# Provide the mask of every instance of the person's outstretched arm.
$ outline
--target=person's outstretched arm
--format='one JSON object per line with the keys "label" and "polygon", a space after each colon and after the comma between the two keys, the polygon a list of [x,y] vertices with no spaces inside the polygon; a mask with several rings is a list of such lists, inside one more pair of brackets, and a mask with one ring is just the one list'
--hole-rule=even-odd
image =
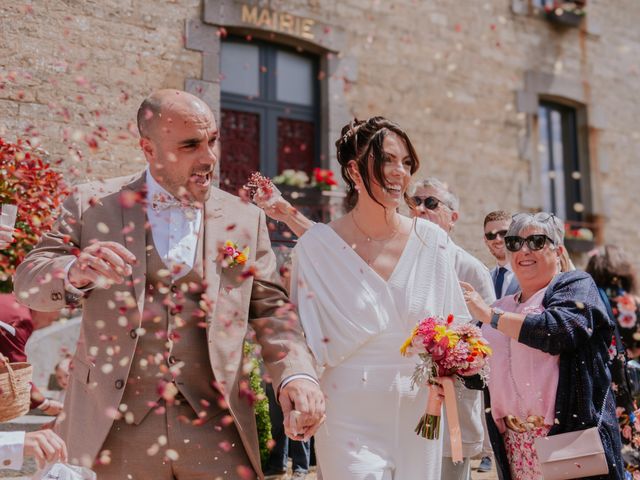
{"label": "person's outstretched arm", "polygon": [[261,198],[258,192],[254,198],[254,202],[272,219],[285,223],[289,229],[291,229],[296,236],[300,237],[315,223],[307,218],[298,210],[290,204],[287,200],[280,196],[271,204]]}

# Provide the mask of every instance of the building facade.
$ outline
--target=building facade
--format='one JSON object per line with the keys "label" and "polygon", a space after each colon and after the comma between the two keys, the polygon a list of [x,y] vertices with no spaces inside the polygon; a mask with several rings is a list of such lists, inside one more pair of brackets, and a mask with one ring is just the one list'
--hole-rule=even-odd
{"label": "building facade", "polygon": [[482,241],[482,218],[495,208],[516,211],[550,210],[568,221],[576,239],[568,242],[579,264],[595,243],[615,243],[624,247],[640,264],[640,164],[640,129],[633,119],[640,117],[640,29],[640,3],[635,0],[556,2],[549,0],[487,0],[470,2],[413,0],[104,0],[99,2],[75,0],[16,2],[0,0],[0,67],[0,137],[30,137],[48,151],[70,183],[131,173],[145,166],[138,146],[134,115],[142,99],[154,89],[166,87],[185,89],[203,98],[215,112],[224,139],[219,178],[223,188],[234,192],[254,169],[273,177],[287,168],[309,172],[315,167],[330,168],[339,176],[333,145],[343,125],[354,117],[385,116],[399,123],[409,134],[422,160],[418,178],[434,175],[449,183],[461,199],[461,217],[453,236],[459,244],[491,263]]}

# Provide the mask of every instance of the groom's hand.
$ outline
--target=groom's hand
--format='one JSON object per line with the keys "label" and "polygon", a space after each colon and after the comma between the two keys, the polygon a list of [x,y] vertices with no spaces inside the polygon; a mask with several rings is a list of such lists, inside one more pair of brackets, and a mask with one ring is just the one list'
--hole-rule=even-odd
{"label": "groom's hand", "polygon": [[318,385],[310,379],[299,378],[287,383],[281,390],[279,396],[279,401],[281,405],[284,417],[285,431],[289,437],[295,440],[307,441],[313,436],[324,420],[325,416],[325,403],[324,396]]}
{"label": "groom's hand", "polygon": [[115,242],[107,241],[98,241],[85,248],[74,262],[68,273],[68,280],[75,288],[81,288],[93,283],[102,288],[107,288],[115,283],[122,283],[127,276],[131,275],[132,271],[131,265],[136,261],[135,256],[123,246]]}

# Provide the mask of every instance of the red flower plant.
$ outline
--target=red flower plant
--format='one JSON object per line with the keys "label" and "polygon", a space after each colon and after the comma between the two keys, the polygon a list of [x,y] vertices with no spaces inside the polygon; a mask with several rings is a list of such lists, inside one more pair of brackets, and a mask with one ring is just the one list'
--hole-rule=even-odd
{"label": "red flower plant", "polygon": [[333,186],[337,186],[333,171],[329,169],[314,168],[313,173],[313,184],[318,187],[322,190],[331,190]]}
{"label": "red flower plant", "polygon": [[18,206],[18,211],[14,241],[7,249],[0,251],[0,291],[11,291],[10,277],[15,273],[16,268],[45,232],[50,230],[57,216],[60,205],[69,192],[63,182],[62,175],[52,170],[47,162],[42,157],[43,152],[34,148],[28,140],[18,139],[16,143],[10,143],[0,137],[0,204],[14,204]]}

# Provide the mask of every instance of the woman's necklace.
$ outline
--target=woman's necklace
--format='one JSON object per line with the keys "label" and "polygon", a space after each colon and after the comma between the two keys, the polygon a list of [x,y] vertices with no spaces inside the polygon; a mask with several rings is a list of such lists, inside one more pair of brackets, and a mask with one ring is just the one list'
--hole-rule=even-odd
{"label": "woman's necklace", "polygon": [[382,242],[386,241],[391,240],[399,233],[399,229],[396,227],[394,227],[390,235],[383,238],[374,238],[369,235],[361,228],[356,220],[355,215],[353,211],[351,211],[351,217],[354,224],[357,229],[365,238],[367,243],[374,242]]}

